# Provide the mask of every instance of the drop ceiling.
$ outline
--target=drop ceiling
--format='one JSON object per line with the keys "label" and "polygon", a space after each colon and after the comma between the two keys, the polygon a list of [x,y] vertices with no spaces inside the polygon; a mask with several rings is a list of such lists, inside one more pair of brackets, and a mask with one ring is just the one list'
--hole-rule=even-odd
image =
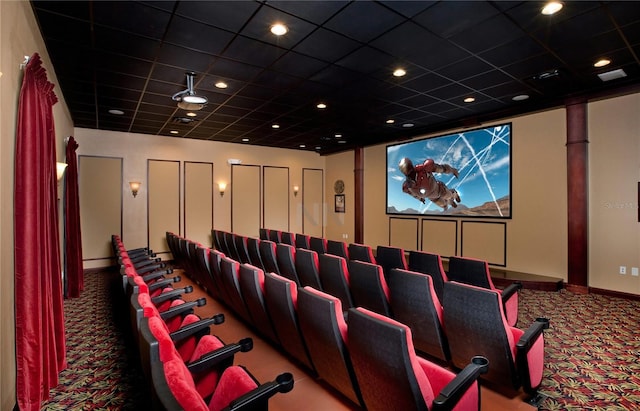
{"label": "drop ceiling", "polygon": [[[57,92],[63,95],[76,127],[307,150],[327,154],[461,127],[469,127],[511,116],[563,105],[567,98],[586,98],[637,90],[640,83],[640,2],[630,1],[597,2],[568,0],[560,12],[552,16],[541,15],[542,1],[301,1],[31,1],[59,82]],[[187,87],[186,72],[195,72],[194,91],[208,99],[208,104],[191,117],[171,97]],[[275,22],[286,24],[288,33],[278,38],[268,30]],[[625,76],[605,81],[598,75],[620,69]],[[612,63],[599,69],[593,64],[604,56]],[[392,76],[397,67],[407,71],[404,77]],[[216,88],[217,82],[227,83],[227,89]],[[321,101],[327,108],[316,108]]]}

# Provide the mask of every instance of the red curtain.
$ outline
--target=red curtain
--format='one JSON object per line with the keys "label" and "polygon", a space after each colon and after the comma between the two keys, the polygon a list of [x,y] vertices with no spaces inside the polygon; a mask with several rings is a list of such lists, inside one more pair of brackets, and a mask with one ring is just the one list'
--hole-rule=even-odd
{"label": "red curtain", "polygon": [[24,69],[23,83],[20,93],[16,141],[14,203],[16,357],[18,405],[21,411],[39,410],[42,401],[49,397],[49,389],[57,385],[59,372],[66,367],[66,355],[58,222],[55,136],[52,106],[58,101],[40,58],[37,53],[32,56]]}
{"label": "red curtain", "polygon": [[78,191],[78,168],[76,151],[79,146],[73,137],[70,137],[67,143],[66,150],[66,158],[67,166],[65,176],[65,266],[65,270],[67,282],[66,296],[72,298],[79,297],[80,293],[84,288],[83,264],[82,259],[82,246],[80,224],[79,194]]}

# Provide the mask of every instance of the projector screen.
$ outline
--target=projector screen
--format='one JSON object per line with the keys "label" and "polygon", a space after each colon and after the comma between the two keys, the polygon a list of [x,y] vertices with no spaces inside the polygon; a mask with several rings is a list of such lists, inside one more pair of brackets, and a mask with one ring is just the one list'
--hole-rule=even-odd
{"label": "projector screen", "polygon": [[387,203],[386,208],[387,214],[498,218],[511,218],[511,123],[503,124],[386,146],[387,176],[386,195]]}

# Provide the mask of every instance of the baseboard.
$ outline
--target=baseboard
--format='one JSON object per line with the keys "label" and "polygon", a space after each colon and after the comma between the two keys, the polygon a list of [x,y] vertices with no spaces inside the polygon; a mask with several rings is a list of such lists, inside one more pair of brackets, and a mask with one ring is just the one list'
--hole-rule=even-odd
{"label": "baseboard", "polygon": [[589,287],[589,292],[596,294],[614,297],[637,301],[640,301],[640,295],[621,292],[591,287]]}
{"label": "baseboard", "polygon": [[566,284],[565,287],[568,291],[578,294],[589,294],[590,289],[586,286],[577,285],[573,284]]}

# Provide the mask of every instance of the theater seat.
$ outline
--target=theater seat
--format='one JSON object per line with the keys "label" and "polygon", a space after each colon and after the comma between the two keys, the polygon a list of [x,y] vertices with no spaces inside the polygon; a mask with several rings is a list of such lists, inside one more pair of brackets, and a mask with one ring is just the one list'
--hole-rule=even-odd
{"label": "theater seat", "polygon": [[378,245],[376,251],[376,263],[382,267],[384,273],[387,278],[392,269],[396,268],[406,270],[408,267],[404,249],[396,247]]}
{"label": "theater seat", "polygon": [[347,261],[345,258],[329,254],[323,254],[319,256],[319,276],[323,291],[340,299],[344,311],[354,306],[349,284],[350,282]]}
{"label": "theater seat", "polygon": [[327,241],[325,238],[319,237],[311,236],[309,240],[309,248],[317,252],[319,256],[320,255],[323,254],[327,252]]}
{"label": "theater seat", "polygon": [[373,252],[370,246],[364,244],[354,243],[349,243],[348,248],[349,260],[357,260],[370,263],[376,263],[376,260],[373,254]]}
{"label": "theater seat", "polygon": [[313,366],[300,330],[299,322],[297,312],[297,285],[292,281],[276,274],[270,273],[265,273],[265,295],[266,305],[269,315],[272,320],[278,338],[283,349],[300,362],[311,370],[315,370]]}
{"label": "theater seat", "polygon": [[327,240],[327,253],[339,256],[344,258],[348,260],[349,259],[348,246],[346,242],[333,240]]}
{"label": "theater seat", "polygon": [[388,282],[390,293],[390,304],[394,319],[406,325],[411,329],[415,348],[422,353],[428,355],[442,363],[448,362],[450,358],[448,342],[444,329],[442,306],[434,290],[432,277],[425,274],[399,269],[392,269],[389,275]]}
{"label": "theater seat", "polygon": [[366,308],[370,310],[389,317],[391,316],[391,312],[389,304],[389,289],[381,266],[357,260],[351,260],[348,262],[349,276],[349,287],[353,301],[355,306]]}
{"label": "theater seat", "polygon": [[296,269],[301,286],[310,286],[321,291],[322,289],[319,276],[319,262],[318,255],[315,251],[301,248],[296,248],[296,256],[295,263]]}
{"label": "theater seat", "polygon": [[296,248],[310,249],[310,236],[306,234],[296,233],[295,236],[295,244]]}
{"label": "theater seat", "polygon": [[295,282],[297,286],[300,286],[300,281],[297,273],[295,261],[296,257],[296,250],[294,246],[282,243],[276,244],[276,260],[278,267],[280,275],[291,280]]}
{"label": "theater seat", "polygon": [[514,283],[502,290],[495,287],[491,279],[489,267],[487,261],[465,257],[449,257],[448,276],[449,280],[497,291],[501,296],[506,317],[509,325],[514,327],[517,323],[518,317],[518,290],[522,288],[521,283]]}
{"label": "theater seat", "polygon": [[367,411],[412,410],[454,410],[467,411],[480,409],[480,391],[477,379],[488,367],[488,361],[482,357],[474,357],[468,365],[458,375],[416,355],[412,340],[411,331],[407,326],[389,318],[359,307],[350,309],[348,316],[348,342],[354,369],[361,391]]}
{"label": "theater seat", "polygon": [[298,314],[303,335],[311,357],[319,377],[324,380],[356,404],[363,406],[359,388],[352,366],[347,341],[347,328],[340,300],[333,296],[307,286],[299,290],[298,297]]}
{"label": "theater seat", "polygon": [[265,240],[261,240],[259,246],[261,256],[264,266],[265,272],[270,272],[280,274],[277,262],[276,253],[276,245],[273,241]]}
{"label": "theater seat", "polygon": [[240,266],[239,286],[254,327],[265,337],[275,343],[279,344],[273,325],[272,321],[268,313],[264,296],[264,273],[262,269],[248,264],[244,264]]}
{"label": "theater seat", "polygon": [[448,279],[443,267],[441,255],[418,251],[413,250],[409,252],[408,270],[421,273],[428,275],[432,278],[434,288],[439,300],[442,301],[443,295],[443,285]]}
{"label": "theater seat", "polygon": [[455,367],[462,367],[465,359],[473,352],[488,358],[491,364],[490,371],[482,378],[503,388],[517,390],[522,386],[527,393],[534,395],[542,380],[544,364],[544,341],[543,330],[549,326],[549,321],[542,318],[538,319],[525,331],[508,325],[503,309],[501,296],[497,291],[451,281],[444,284],[444,298],[443,302],[444,322],[449,340],[452,363]]}

